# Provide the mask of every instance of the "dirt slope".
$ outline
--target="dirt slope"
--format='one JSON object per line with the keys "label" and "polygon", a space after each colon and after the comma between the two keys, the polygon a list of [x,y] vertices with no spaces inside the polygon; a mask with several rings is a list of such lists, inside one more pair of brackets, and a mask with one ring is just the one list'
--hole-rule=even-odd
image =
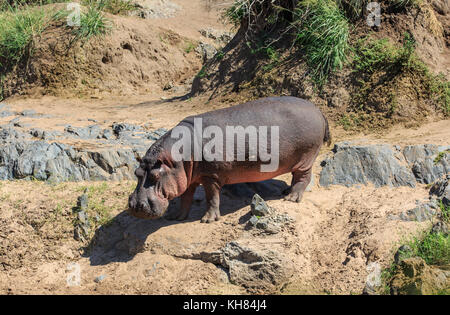
{"label": "dirt slope", "polygon": [[[33,49],[34,53],[26,65],[21,65],[7,75],[3,80],[3,95],[6,99],[11,96],[24,95],[34,96],[49,95],[80,97],[99,97],[103,95],[128,95],[160,93],[164,89],[176,87],[187,93],[193,78],[202,66],[202,57],[194,50],[200,39],[207,43],[210,39],[202,37],[199,31],[206,27],[217,29],[229,29],[217,19],[221,9],[221,1],[202,1],[198,0],[187,3],[183,1],[173,1],[180,9],[175,17],[146,19],[135,16],[105,15],[113,29],[108,35],[92,38],[88,41],[75,41],[70,29],[65,26],[64,22],[55,22],[44,31],[42,35],[34,40]],[[44,10],[50,10],[54,5],[44,6]],[[64,5],[57,5],[57,9],[64,9]]]}

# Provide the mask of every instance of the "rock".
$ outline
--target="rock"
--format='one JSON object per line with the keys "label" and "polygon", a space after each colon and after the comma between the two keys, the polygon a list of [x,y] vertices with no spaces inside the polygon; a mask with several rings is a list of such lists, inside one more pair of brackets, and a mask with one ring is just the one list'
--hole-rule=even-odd
{"label": "rock", "polygon": [[35,117],[40,115],[38,114],[37,114],[35,110],[31,109],[29,110],[25,110],[20,113],[22,116],[29,117]]}
{"label": "rock", "polygon": [[[450,154],[447,152],[450,148],[449,146],[445,147],[440,147],[430,144],[423,145],[407,146],[402,150],[406,160],[413,172],[418,182],[428,184],[432,183],[441,177],[449,173],[450,173]],[[441,157],[437,157],[441,152]]]}
{"label": "rock", "polygon": [[166,0],[134,0],[133,2],[138,9],[131,14],[136,15],[146,19],[151,19],[170,18],[174,16],[181,8],[180,6],[170,1]]}
{"label": "rock", "polygon": [[293,221],[293,220],[287,213],[281,214],[276,213],[275,209],[269,207],[261,197],[257,193],[253,197],[251,205],[251,211],[252,215],[248,223],[248,227],[255,227],[260,230],[268,234],[276,234],[282,231],[282,226],[287,224]]}
{"label": "rock", "polygon": [[348,142],[336,143],[333,150],[334,155],[325,159],[322,163],[322,170],[320,174],[320,186],[327,186],[335,184],[340,185],[344,185],[348,187],[357,184],[366,184],[371,183],[378,187],[387,185],[396,187],[401,186],[415,187],[416,183],[413,172],[401,163],[402,157],[395,148],[387,144],[365,145],[350,145]]}
{"label": "rock", "polygon": [[6,110],[4,111],[0,111],[0,118],[11,116],[15,115],[16,114],[10,111]]}
{"label": "rock", "polygon": [[232,39],[234,35],[233,33],[220,31],[212,28],[205,28],[207,29],[202,29],[199,31],[202,36],[215,40],[215,43],[220,46],[225,46]]}
{"label": "rock", "polygon": [[90,125],[92,126],[84,127],[75,127],[69,126],[65,128],[65,131],[73,136],[76,136],[82,139],[96,139],[99,137],[102,130],[101,129],[98,125]]}
{"label": "rock", "polygon": [[249,220],[249,224],[253,225],[251,226],[256,226],[256,225],[258,221],[258,217],[257,217],[254,215],[253,214]]}
{"label": "rock", "polygon": [[265,216],[270,214],[271,210],[264,200],[257,194],[256,193],[253,197],[251,204],[251,211],[252,215],[259,217]]}
{"label": "rock", "polygon": [[213,58],[217,53],[217,49],[213,46],[209,44],[200,42],[198,46],[196,47],[195,51],[201,55],[203,59],[204,63],[205,62]]}
{"label": "rock", "polygon": [[436,207],[433,203],[429,202],[428,203],[424,203],[420,204],[416,207],[405,212],[400,214],[399,218],[404,221],[415,221],[422,222],[428,220],[429,220],[437,213],[435,209]]}
{"label": "rock", "polygon": [[77,218],[75,223],[74,232],[74,239],[80,241],[85,242],[86,238],[90,235],[90,224],[88,214],[87,212],[88,208],[88,196],[86,188],[83,194],[77,198],[77,207],[72,210],[76,213]]}
{"label": "rock", "polygon": [[442,221],[435,222],[432,228],[431,232],[437,234],[435,233],[439,233],[446,234],[446,236],[449,232],[448,224]]}
{"label": "rock", "polygon": [[283,254],[271,249],[269,244],[258,248],[247,246],[238,241],[234,241],[227,244],[221,251],[221,265],[228,269],[230,281],[235,284],[254,289],[266,289],[270,288],[274,289],[279,287],[288,280],[292,273],[289,262]]}
{"label": "rock", "polygon": [[391,282],[391,294],[398,295],[434,295],[444,290],[448,290],[450,286],[450,270],[444,270],[434,266],[428,266],[422,258],[416,257],[405,259],[401,262],[397,272],[394,276]]}
{"label": "rock", "polygon": [[450,146],[438,146],[430,144],[421,145],[407,146],[401,151],[400,146],[391,146],[386,144],[368,145],[352,145],[348,142],[336,143],[333,150],[334,155],[325,159],[322,163],[323,167],[320,176],[320,185],[325,186],[336,184],[350,186],[357,184],[363,184],[372,183],[378,187],[386,185],[391,186],[406,186],[415,187],[415,182],[424,183],[429,184],[450,172],[450,156],[449,152]]}
{"label": "rock", "polygon": [[139,132],[143,131],[142,127],[136,125],[125,123],[113,123],[112,128],[113,131],[115,135],[119,138],[128,138],[133,135],[133,132]]}
{"label": "rock", "polygon": [[[10,125],[0,126],[0,179],[35,179],[54,182],[90,180],[118,180],[134,178],[134,171],[138,164],[136,156],[142,156],[152,143],[146,132],[130,131],[130,133],[137,133],[129,138],[118,140],[114,139],[106,140],[101,136],[105,134],[96,124],[85,128],[75,128],[67,126],[64,136],[74,138],[85,138],[92,142],[96,142],[102,146],[88,146],[80,148],[75,148],[69,145],[57,142],[50,143],[43,140],[56,139],[63,135],[56,131],[46,131],[38,128],[34,128],[25,133],[14,128]],[[116,129],[120,135],[129,132],[123,130],[139,130],[140,126],[116,125]],[[150,133],[154,139],[158,139],[160,135],[168,130],[161,128]],[[115,139],[111,128],[110,134]]]}
{"label": "rock", "polygon": [[429,192],[430,196],[435,196],[439,198],[445,206],[449,207],[450,205],[450,187],[449,183],[450,177],[450,173],[443,178],[436,181],[431,187]]}
{"label": "rock", "polygon": [[104,129],[102,132],[101,137],[108,140],[111,140],[115,138],[114,135],[114,134],[113,130],[109,129]]}
{"label": "rock", "polygon": [[78,211],[84,211],[88,209],[88,199],[87,188],[82,195],[78,197],[77,202],[77,207]]}
{"label": "rock", "polygon": [[93,280],[95,281],[93,282],[100,283],[105,280],[107,276],[105,275],[101,275],[97,277]]}
{"label": "rock", "polygon": [[9,121],[9,123],[17,127],[19,126],[20,128],[20,124],[19,121],[20,123],[20,118],[18,117],[17,117],[13,118],[13,119]]}

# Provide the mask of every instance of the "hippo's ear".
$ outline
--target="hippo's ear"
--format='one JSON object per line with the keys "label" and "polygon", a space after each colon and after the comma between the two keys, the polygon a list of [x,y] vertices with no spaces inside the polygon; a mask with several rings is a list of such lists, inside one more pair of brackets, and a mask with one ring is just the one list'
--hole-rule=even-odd
{"label": "hippo's ear", "polygon": [[135,157],[138,163],[142,163],[142,159],[139,155],[135,155],[137,156]]}

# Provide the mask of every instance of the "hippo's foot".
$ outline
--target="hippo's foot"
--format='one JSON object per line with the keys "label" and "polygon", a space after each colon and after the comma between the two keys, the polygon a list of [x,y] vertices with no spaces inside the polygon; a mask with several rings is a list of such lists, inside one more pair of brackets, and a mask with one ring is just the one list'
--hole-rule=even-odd
{"label": "hippo's foot", "polygon": [[202,216],[201,223],[209,223],[220,220],[220,213],[218,209],[209,209],[203,217]]}
{"label": "hippo's foot", "polygon": [[301,202],[303,194],[299,192],[295,191],[293,191],[288,194],[288,195],[284,197],[284,200],[288,201],[297,202],[297,203]]}

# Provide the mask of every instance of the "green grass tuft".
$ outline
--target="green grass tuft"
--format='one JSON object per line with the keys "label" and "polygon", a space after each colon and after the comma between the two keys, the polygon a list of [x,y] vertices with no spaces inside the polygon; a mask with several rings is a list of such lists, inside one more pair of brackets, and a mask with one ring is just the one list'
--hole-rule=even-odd
{"label": "green grass tuft", "polygon": [[400,9],[405,9],[418,7],[423,1],[424,0],[389,0],[389,3],[392,7]]}
{"label": "green grass tuft", "polygon": [[443,233],[430,233],[428,232],[423,235],[419,237],[415,237],[407,244],[412,248],[412,252],[410,257],[415,257],[417,256],[423,258],[428,265],[445,265],[450,263],[450,236]]}
{"label": "green grass tuft", "polygon": [[82,0],[82,4],[89,7],[95,7],[100,10],[106,12],[116,15],[128,15],[132,11],[136,9],[135,4],[130,0]]}
{"label": "green grass tuft", "polygon": [[349,36],[349,24],[347,20],[339,9],[335,2],[328,0],[303,1],[296,10],[296,18],[299,22],[299,26],[297,30],[296,37],[297,42],[305,51],[308,64],[311,70],[314,81],[320,86],[326,82],[329,74],[335,70],[341,68],[347,60],[347,54],[349,50],[348,38]]}
{"label": "green grass tuft", "polygon": [[42,9],[34,8],[29,8],[22,10],[11,8],[9,11],[0,12],[0,66],[4,69],[6,69],[17,64],[27,55],[32,55],[32,45],[34,37],[39,36],[48,25],[51,19],[47,13]]}
{"label": "green grass tuft", "polygon": [[441,211],[442,221],[448,223],[450,223],[450,206],[445,206],[441,199],[439,205]]}
{"label": "green grass tuft", "polygon": [[81,13],[80,22],[80,26],[73,29],[73,33],[76,37],[76,39],[81,39],[86,41],[93,37],[106,34],[111,28],[110,22],[104,15],[100,8],[94,5],[88,7],[86,12]]}

